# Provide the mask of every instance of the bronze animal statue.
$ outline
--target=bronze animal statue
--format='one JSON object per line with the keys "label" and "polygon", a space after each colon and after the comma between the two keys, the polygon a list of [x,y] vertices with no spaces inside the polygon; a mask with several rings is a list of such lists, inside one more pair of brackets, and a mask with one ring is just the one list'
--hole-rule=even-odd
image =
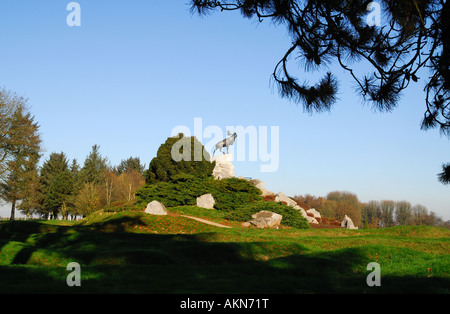
{"label": "bronze animal statue", "polygon": [[230,131],[228,131],[227,134],[230,135],[230,136],[221,141],[216,144],[213,153],[213,157],[215,152],[218,148],[224,155],[224,153],[222,150],[223,147],[226,147],[227,151],[227,155],[228,154],[229,146],[233,145],[237,136],[236,132],[232,133],[232,135]]}

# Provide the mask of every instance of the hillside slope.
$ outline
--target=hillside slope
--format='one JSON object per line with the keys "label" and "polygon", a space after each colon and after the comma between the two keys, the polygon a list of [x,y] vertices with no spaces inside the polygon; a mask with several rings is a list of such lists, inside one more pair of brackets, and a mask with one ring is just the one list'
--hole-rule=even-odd
{"label": "hillside slope", "polygon": [[[291,228],[271,229],[266,230],[241,228],[240,223],[232,224],[233,228],[227,229],[216,227],[180,216],[188,214],[217,222],[223,221],[221,211],[207,211],[192,206],[172,209],[172,215],[154,216],[135,211],[116,213],[98,212],[77,223],[61,224],[54,222],[0,222],[0,292],[19,293],[275,293],[450,293],[450,266],[448,258],[450,251],[450,230],[421,226],[401,227],[367,230],[327,229],[311,229],[303,230]],[[66,283],[67,272],[66,267],[71,261],[81,264],[82,286],[75,289],[69,288]],[[366,268],[370,262],[377,262],[381,267],[381,287],[367,287],[366,280],[369,273]]]}

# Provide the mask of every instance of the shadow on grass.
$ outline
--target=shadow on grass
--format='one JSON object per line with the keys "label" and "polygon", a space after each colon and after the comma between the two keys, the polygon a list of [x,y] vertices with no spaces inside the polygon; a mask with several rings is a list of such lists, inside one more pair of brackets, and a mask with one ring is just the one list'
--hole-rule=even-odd
{"label": "shadow on grass", "polygon": [[[97,231],[111,228],[101,224],[87,227],[59,227],[46,233],[33,223],[26,228],[20,224],[0,230],[0,247],[15,242],[21,244],[11,263],[0,267],[0,293],[122,293],[259,293],[279,294],[284,293],[448,293],[450,285],[449,279],[405,276],[382,276],[382,287],[367,287],[366,278],[369,272],[364,269],[370,261],[363,248],[351,248],[315,253],[310,252],[299,243],[257,242],[206,242],[208,236],[204,234],[186,235],[169,235],[137,234],[121,232],[124,223],[141,223],[123,217],[111,223],[116,232],[106,233]],[[51,259],[48,265],[37,265],[33,259],[34,252],[50,252],[62,260],[80,263],[82,287],[68,287],[65,280],[69,273],[64,266],[54,266]],[[272,256],[265,256],[270,251]]]}
{"label": "shadow on grass", "polygon": [[142,219],[142,217],[138,216],[131,216],[133,217],[125,216],[115,218],[111,218],[104,222],[100,222],[92,223],[88,225],[84,226],[83,225],[79,225],[72,227],[78,230],[102,232],[125,232],[129,226],[145,226],[146,224]]}
{"label": "shadow on grass", "polygon": [[36,221],[9,221],[0,223],[0,234],[10,233],[29,234],[43,233],[60,232],[64,232],[68,230],[67,226],[50,225],[46,224]]}

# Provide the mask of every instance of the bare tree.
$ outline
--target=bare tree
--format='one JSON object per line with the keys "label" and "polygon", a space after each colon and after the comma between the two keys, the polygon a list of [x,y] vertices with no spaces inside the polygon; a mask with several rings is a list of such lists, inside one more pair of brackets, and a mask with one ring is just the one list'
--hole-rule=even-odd
{"label": "bare tree", "polygon": [[137,171],[133,170],[129,170],[131,171],[123,172],[117,179],[117,195],[116,197],[117,201],[122,201],[131,202],[135,200],[135,193],[139,187],[141,187],[145,182],[143,175]]}
{"label": "bare tree", "polygon": [[413,216],[413,224],[416,225],[421,225],[425,224],[427,215],[428,215],[428,210],[426,206],[420,204],[416,204],[418,205],[413,206],[412,210]]}
{"label": "bare tree", "polygon": [[411,225],[413,220],[412,209],[411,203],[410,203],[406,201],[399,201],[401,202],[396,202],[395,207],[395,215],[397,223],[401,225]]}
{"label": "bare tree", "polygon": [[362,210],[362,219],[367,221],[368,225],[371,227],[377,227],[380,216],[380,205],[378,201],[371,200],[366,204],[363,205]]}
{"label": "bare tree", "polygon": [[383,224],[383,227],[388,227],[393,226],[394,222],[393,217],[394,217],[395,207],[395,202],[391,200],[384,200],[380,202],[380,204],[381,220]]}

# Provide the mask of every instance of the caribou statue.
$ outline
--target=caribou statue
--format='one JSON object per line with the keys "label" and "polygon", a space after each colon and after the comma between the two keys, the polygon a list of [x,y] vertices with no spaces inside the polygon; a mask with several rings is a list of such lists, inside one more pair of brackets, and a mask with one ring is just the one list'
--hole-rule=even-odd
{"label": "caribou statue", "polygon": [[223,147],[226,147],[227,151],[227,155],[228,153],[229,146],[233,145],[237,136],[236,132],[232,133],[229,131],[227,131],[227,134],[230,135],[230,136],[221,141],[216,144],[213,153],[213,157],[215,152],[218,148],[224,155],[224,153],[222,150]]}

